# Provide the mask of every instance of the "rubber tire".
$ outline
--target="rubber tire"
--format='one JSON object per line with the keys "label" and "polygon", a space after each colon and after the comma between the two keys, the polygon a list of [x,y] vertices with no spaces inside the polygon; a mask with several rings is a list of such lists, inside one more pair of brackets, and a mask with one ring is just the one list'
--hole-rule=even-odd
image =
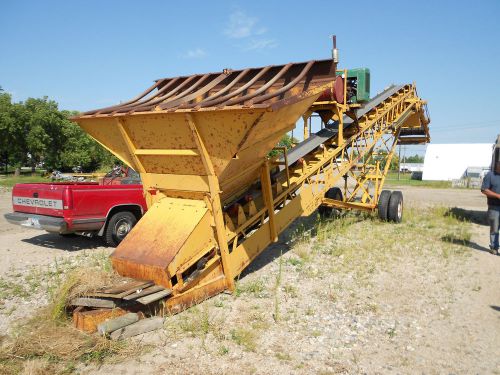
{"label": "rubber tire", "polygon": [[[320,205],[318,209],[319,213],[322,217],[337,217],[340,212],[340,210],[321,205]],[[325,197],[326,198],[338,200],[343,201],[343,195],[341,189],[337,187],[332,187],[326,192]]]}
{"label": "rubber tire", "polygon": [[396,223],[401,223],[403,216],[403,195],[401,191],[392,191],[389,202],[387,215],[389,220]]}
{"label": "rubber tire", "polygon": [[388,219],[388,210],[389,202],[391,195],[391,191],[387,190],[382,190],[378,200],[378,214],[379,218],[383,221],[387,221]]}
{"label": "rubber tire", "polygon": [[[134,214],[128,211],[121,211],[114,214],[110,219],[107,224],[105,232],[104,237],[105,242],[108,246],[115,247],[121,242],[130,231],[136,223],[137,219]],[[124,221],[128,224],[130,228],[124,235],[120,236],[116,233],[117,225],[120,221]]]}

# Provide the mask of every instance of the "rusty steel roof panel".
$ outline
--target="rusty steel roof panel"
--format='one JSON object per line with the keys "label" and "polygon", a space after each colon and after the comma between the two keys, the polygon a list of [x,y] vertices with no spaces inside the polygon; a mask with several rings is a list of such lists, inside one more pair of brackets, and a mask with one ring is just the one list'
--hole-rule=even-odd
{"label": "rusty steel roof panel", "polygon": [[334,81],[335,77],[336,64],[331,60],[312,61],[238,70],[225,69],[218,73],[211,73],[160,79],[138,96],[126,102],[113,106],[86,112],[81,116],[119,115],[149,112],[157,112],[194,111],[211,109],[254,108],[277,108],[292,103],[312,88]]}

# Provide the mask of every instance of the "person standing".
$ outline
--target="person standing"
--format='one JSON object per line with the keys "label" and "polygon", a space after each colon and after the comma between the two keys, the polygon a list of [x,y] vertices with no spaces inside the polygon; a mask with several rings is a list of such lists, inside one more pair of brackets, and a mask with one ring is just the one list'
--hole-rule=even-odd
{"label": "person standing", "polygon": [[487,198],[488,209],[487,216],[490,227],[490,254],[499,255],[499,241],[500,219],[500,159],[497,160],[493,167],[493,170],[487,173],[483,180],[481,191]]}

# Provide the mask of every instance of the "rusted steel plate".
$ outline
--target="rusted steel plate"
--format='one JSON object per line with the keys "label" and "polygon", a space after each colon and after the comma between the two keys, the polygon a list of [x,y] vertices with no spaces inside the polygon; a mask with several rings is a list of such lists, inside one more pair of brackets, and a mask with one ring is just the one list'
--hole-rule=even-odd
{"label": "rusted steel plate", "polygon": [[161,79],[142,93],[133,99],[121,104],[87,112],[82,116],[97,115],[115,115],[138,112],[188,110],[193,111],[210,108],[219,109],[229,109],[235,107],[252,108],[265,108],[272,106],[287,105],[289,99],[313,88],[335,80],[336,64],[331,60],[312,61],[273,66],[235,70],[226,69],[222,72]]}
{"label": "rusted steel plate", "polygon": [[92,333],[97,331],[97,326],[106,320],[118,317],[123,315],[127,313],[127,311],[118,308],[116,309],[109,309],[87,310],[83,307],[79,307],[74,310],[73,315],[73,323],[76,328],[85,332]]}

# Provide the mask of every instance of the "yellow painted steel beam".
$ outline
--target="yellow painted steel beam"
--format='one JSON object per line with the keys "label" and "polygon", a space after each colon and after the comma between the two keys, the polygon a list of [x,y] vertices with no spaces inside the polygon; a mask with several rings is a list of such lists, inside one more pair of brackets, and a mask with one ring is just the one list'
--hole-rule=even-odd
{"label": "yellow painted steel beam", "polygon": [[199,156],[200,154],[194,149],[136,149],[135,152],[136,155],[148,155],[169,156]]}
{"label": "yellow painted steel beam", "polygon": [[269,220],[270,238],[272,242],[277,242],[278,236],[275,221],[274,208],[274,204],[270,176],[269,163],[267,159],[263,164],[261,175],[261,182],[262,190]]}
{"label": "yellow painted steel beam", "polygon": [[142,163],[135,153],[136,152],[136,148],[129,135],[125,129],[122,120],[119,118],[116,119],[116,124],[120,134],[124,142],[133,162],[133,166],[135,170],[142,174],[146,172],[144,167]]}
{"label": "yellow painted steel beam", "polygon": [[344,209],[351,209],[367,211],[373,211],[377,206],[374,204],[369,204],[358,202],[345,202],[331,199],[327,198],[322,199],[322,204],[329,207],[333,208]]}
{"label": "yellow painted steel beam", "polygon": [[210,191],[210,195],[209,200],[211,204],[213,219],[214,219],[215,229],[217,239],[224,273],[226,280],[227,286],[230,290],[234,290],[235,286],[234,281],[234,277],[231,271],[229,260],[229,251],[226,239],[226,234],[220,198],[220,190],[219,183],[210,156],[207,151],[204,143],[197,129],[192,115],[186,113],[185,119],[191,131],[201,157],[202,161],[207,173]]}

